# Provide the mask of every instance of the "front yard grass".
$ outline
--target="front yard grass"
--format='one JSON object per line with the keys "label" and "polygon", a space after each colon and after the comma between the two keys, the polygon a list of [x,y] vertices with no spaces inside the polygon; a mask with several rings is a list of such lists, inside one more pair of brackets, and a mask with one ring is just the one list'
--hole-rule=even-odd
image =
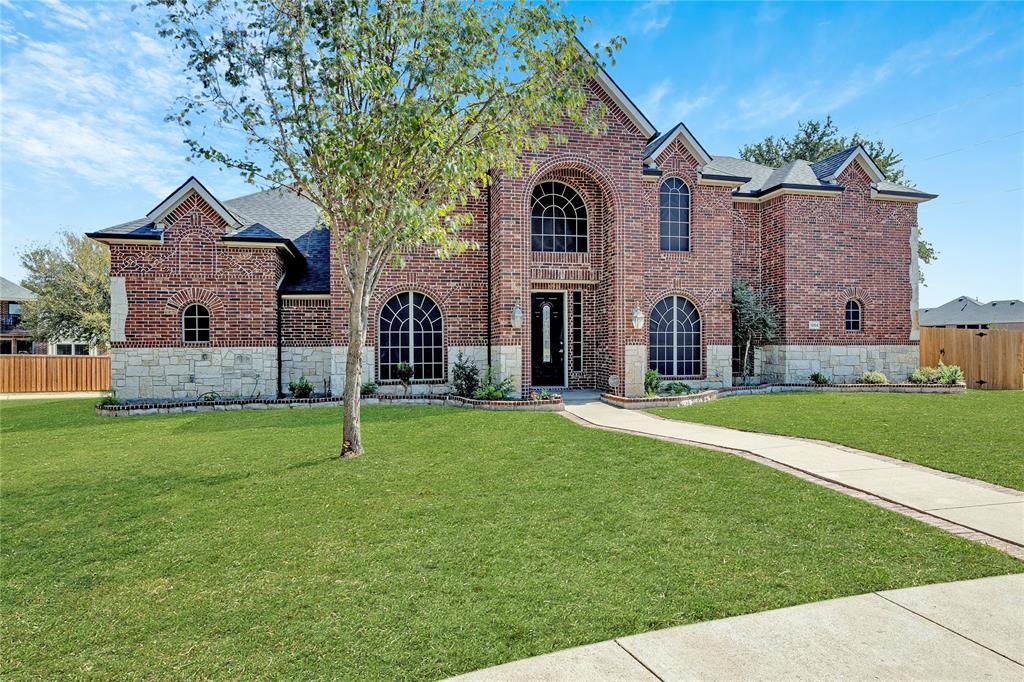
{"label": "front yard grass", "polygon": [[790,393],[732,397],[688,407],[655,409],[650,412],[669,418],[761,432],[824,440],[1024,491],[1024,391],[971,391],[964,394],[832,393]]}
{"label": "front yard grass", "polygon": [[2,448],[2,664],[5,677],[432,679],[581,644],[663,627],[882,589],[1018,572],[1023,566],[1005,554],[731,455],[580,427],[557,415],[391,406],[364,409],[366,456],[349,462],[335,459],[342,413],[336,408],[118,418],[95,417],[89,400],[0,404]]}

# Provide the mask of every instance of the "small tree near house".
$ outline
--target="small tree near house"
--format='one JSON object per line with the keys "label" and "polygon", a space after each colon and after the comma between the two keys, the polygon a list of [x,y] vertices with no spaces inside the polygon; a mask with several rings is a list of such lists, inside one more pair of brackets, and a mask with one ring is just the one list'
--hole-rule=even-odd
{"label": "small tree near house", "polygon": [[[549,141],[542,127],[563,119],[594,133],[600,128],[604,108],[587,105],[587,82],[598,64],[574,39],[582,24],[558,4],[492,0],[206,0],[196,3],[173,0],[148,0],[162,11],[160,33],[184,51],[195,90],[181,99],[177,119],[186,131],[192,155],[240,170],[250,182],[290,187],[317,204],[331,233],[332,247],[349,300],[342,457],[362,454],[359,401],[362,356],[371,298],[386,267],[401,264],[401,248],[430,245],[444,258],[474,247],[458,234],[470,217],[459,209],[489,183],[492,172],[515,173],[523,151],[542,149]],[[203,133],[202,122],[241,131],[247,143],[239,150],[223,140],[209,140]],[[622,41],[616,37],[602,52],[609,57]]]}
{"label": "small tree near house", "polygon": [[740,373],[745,383],[752,373],[754,347],[773,340],[778,328],[778,323],[774,311],[762,294],[755,292],[749,283],[737,277],[732,283],[732,307],[734,344],[740,349]]}

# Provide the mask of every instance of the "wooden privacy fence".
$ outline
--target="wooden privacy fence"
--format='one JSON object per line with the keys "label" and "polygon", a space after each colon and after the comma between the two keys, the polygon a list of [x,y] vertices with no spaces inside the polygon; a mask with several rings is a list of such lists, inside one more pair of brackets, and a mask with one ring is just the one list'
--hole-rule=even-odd
{"label": "wooden privacy fence", "polygon": [[0,393],[42,392],[99,391],[111,389],[111,365],[109,356],[60,356],[38,355],[10,355],[0,357]]}
{"label": "wooden privacy fence", "polygon": [[980,330],[936,328],[921,327],[919,354],[921,366],[936,366],[940,360],[949,365],[958,365],[962,368],[968,388],[1001,389],[1024,389],[1024,332],[1005,330]]}

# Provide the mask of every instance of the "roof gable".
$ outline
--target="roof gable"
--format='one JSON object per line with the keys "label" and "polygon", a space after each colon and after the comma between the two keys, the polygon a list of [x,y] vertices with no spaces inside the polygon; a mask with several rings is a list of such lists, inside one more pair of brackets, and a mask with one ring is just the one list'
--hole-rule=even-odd
{"label": "roof gable", "polygon": [[810,166],[812,170],[818,179],[827,182],[832,182],[854,161],[858,162],[869,176],[872,182],[880,182],[885,180],[885,176],[867,153],[861,144],[859,144],[820,160]]}
{"label": "roof gable", "polygon": [[159,223],[185,199],[190,193],[195,192],[231,227],[236,228],[242,225],[240,221],[193,176],[192,176],[149,212],[145,218],[154,223]]}
{"label": "roof gable", "polygon": [[618,107],[641,132],[648,140],[657,134],[656,128],[609,75],[589,50],[577,37],[576,39],[577,46],[593,59],[596,69],[594,80],[599,86],[612,100]]}
{"label": "roof gable", "polygon": [[700,144],[685,125],[680,121],[670,130],[647,145],[644,152],[644,163],[654,163],[659,155],[675,140],[679,139],[701,166],[712,164],[712,157]]}

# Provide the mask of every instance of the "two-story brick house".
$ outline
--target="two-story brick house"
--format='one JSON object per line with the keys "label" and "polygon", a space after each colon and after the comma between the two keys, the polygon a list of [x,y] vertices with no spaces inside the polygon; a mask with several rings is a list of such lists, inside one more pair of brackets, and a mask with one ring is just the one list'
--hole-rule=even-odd
{"label": "two-story brick house", "polygon": [[[764,381],[804,382],[813,370],[847,381],[866,370],[880,370],[899,378],[916,367],[917,204],[935,196],[888,182],[861,146],[812,164],[799,160],[776,170],[735,158],[710,155],[682,123],[662,135],[603,71],[590,84],[592,104],[605,104],[607,129],[596,137],[562,125],[566,140],[526,159],[535,171],[522,177],[499,176],[467,209],[473,220],[461,233],[480,248],[442,262],[428,248],[406,253],[406,267],[386,272],[373,300],[362,380],[393,386],[397,362],[413,364],[418,392],[443,390],[458,352],[512,380],[520,393],[531,387],[589,388],[629,395],[640,394],[646,369],[696,385],[721,386],[733,383],[731,281],[739,276],[767,294],[781,320],[780,336],[757,354],[756,374]],[[192,177],[143,218],[89,234],[112,249],[112,383],[122,397],[182,397],[204,393],[277,395],[302,374],[320,391],[341,392],[345,370],[347,294],[316,208],[289,190],[270,190],[221,202]]]}

